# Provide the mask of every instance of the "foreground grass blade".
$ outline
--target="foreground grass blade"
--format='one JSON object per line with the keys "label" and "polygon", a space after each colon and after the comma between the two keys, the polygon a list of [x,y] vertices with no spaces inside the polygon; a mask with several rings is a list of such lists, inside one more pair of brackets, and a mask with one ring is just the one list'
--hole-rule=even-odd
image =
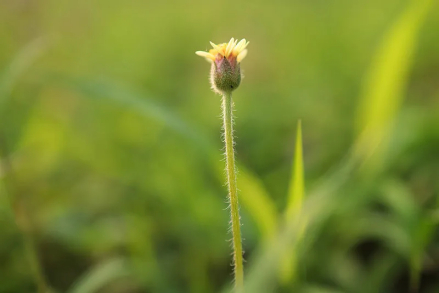
{"label": "foreground grass blade", "polygon": [[289,187],[288,196],[288,202],[286,210],[286,215],[287,219],[291,219],[300,212],[302,206],[304,194],[304,172],[302,138],[302,133],[301,120],[298,121],[296,139],[295,152],[293,160],[291,176]]}
{"label": "foreground grass blade", "polygon": [[412,61],[413,53],[415,49],[417,36],[431,4],[432,0],[413,0],[410,4],[385,35],[383,41],[379,47],[375,55],[371,66],[367,74],[365,83],[364,83],[358,110],[357,129],[358,140],[357,145],[356,154],[362,157],[369,157],[374,154],[373,164],[378,164],[383,147],[377,148],[382,144],[389,132],[392,122],[397,114],[402,102]]}
{"label": "foreground grass blade", "polygon": [[[299,119],[297,127],[296,141],[294,157],[292,163],[291,177],[289,185],[288,197],[288,201],[285,213],[285,217],[286,223],[297,219],[302,208],[304,195],[304,171],[302,137],[301,121]],[[282,264],[280,273],[281,281],[284,284],[291,282],[294,277],[297,259],[296,252],[293,246],[285,257]],[[305,228],[302,222],[303,228],[298,230],[302,234]]]}

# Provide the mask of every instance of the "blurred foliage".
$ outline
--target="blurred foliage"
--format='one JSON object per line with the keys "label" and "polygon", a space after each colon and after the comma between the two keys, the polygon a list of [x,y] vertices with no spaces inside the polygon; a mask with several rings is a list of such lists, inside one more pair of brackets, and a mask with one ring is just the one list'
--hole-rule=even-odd
{"label": "blurred foliage", "polygon": [[[228,292],[232,280],[230,239],[220,133],[220,98],[211,93],[207,79],[209,65],[193,53],[208,48],[208,41],[223,42],[233,37],[250,39],[249,54],[242,65],[246,77],[234,95],[236,107],[237,158],[248,292],[361,293],[439,292],[439,240],[438,236],[439,148],[439,7],[435,0],[399,0],[265,1],[212,3],[197,1],[102,1],[8,0],[0,2],[0,293],[42,292],[47,285],[52,292],[88,293],[187,292]],[[285,212],[302,180],[292,181],[291,164],[301,170],[295,150],[297,120],[302,120],[304,183],[306,187],[300,213],[285,222]],[[290,277],[279,278],[280,270],[291,258]]]}

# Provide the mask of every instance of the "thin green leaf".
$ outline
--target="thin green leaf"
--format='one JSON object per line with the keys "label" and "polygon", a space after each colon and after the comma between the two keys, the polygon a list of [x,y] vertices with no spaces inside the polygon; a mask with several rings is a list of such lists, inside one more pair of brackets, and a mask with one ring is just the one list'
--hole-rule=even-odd
{"label": "thin green leaf", "polygon": [[356,155],[362,158],[367,158],[375,153],[374,164],[378,164],[381,160],[379,155],[382,151],[382,145],[389,132],[392,123],[400,108],[404,95],[416,45],[416,40],[422,24],[431,4],[432,0],[413,0],[407,8],[395,22],[386,34],[373,59],[372,64],[367,74],[360,99],[358,111],[357,128],[358,141],[356,147]]}
{"label": "thin green leaf", "polygon": [[286,210],[286,215],[287,219],[293,218],[296,214],[300,212],[302,206],[304,194],[304,169],[303,156],[301,120],[299,120],[297,127],[296,141],[295,152],[293,160],[291,176],[289,187],[288,196],[288,202]]}
{"label": "thin green leaf", "polygon": [[[297,127],[295,151],[292,165],[292,169],[288,195],[288,202],[285,213],[286,222],[293,221],[297,218],[302,208],[304,195],[304,171],[302,138],[301,121],[299,119]],[[290,283],[294,277],[297,260],[296,251],[294,245],[286,255],[282,263],[280,275],[282,284]],[[299,233],[303,234],[305,227],[304,222],[302,229],[299,229]]]}

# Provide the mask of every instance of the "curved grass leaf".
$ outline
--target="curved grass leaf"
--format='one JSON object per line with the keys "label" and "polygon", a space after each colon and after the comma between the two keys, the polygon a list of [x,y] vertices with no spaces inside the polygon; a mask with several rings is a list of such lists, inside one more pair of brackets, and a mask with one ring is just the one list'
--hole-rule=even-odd
{"label": "curved grass leaf", "polygon": [[[74,90],[88,97],[107,100],[113,102],[118,106],[122,106],[147,118],[153,119],[179,134],[190,141],[192,145],[205,155],[209,161],[209,164],[220,181],[224,181],[224,167],[222,163],[222,154],[218,151],[218,147],[213,143],[204,137],[190,125],[169,110],[155,102],[146,96],[126,89],[109,82],[97,82],[79,79],[65,78],[57,77],[57,81]],[[240,191],[239,196],[244,208],[248,211],[259,230],[263,239],[268,240],[273,236],[277,228],[277,213],[274,202],[270,198],[261,181],[242,165],[238,161],[237,165],[239,172],[239,185]]]}
{"label": "curved grass leaf", "polygon": [[408,78],[412,63],[413,54],[415,50],[417,37],[423,22],[431,5],[432,0],[413,0],[406,9],[387,32],[373,59],[371,66],[367,74],[361,95],[359,105],[357,118],[357,134],[358,138],[356,148],[356,154],[361,158],[367,158],[375,153],[374,157],[373,164],[379,164],[382,151],[382,145],[388,134],[394,119],[398,112],[402,102]]}

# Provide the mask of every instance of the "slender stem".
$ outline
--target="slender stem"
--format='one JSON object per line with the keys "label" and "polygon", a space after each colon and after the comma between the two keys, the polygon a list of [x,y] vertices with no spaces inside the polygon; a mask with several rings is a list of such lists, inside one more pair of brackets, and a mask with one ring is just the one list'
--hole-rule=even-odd
{"label": "slender stem", "polygon": [[243,292],[243,258],[241,237],[239,209],[237,191],[235,161],[234,155],[233,128],[233,105],[231,92],[223,95],[223,120],[224,136],[226,152],[225,151],[226,159],[227,183],[229,191],[229,197],[231,213],[231,219],[233,239],[234,261],[235,287],[236,292]]}

